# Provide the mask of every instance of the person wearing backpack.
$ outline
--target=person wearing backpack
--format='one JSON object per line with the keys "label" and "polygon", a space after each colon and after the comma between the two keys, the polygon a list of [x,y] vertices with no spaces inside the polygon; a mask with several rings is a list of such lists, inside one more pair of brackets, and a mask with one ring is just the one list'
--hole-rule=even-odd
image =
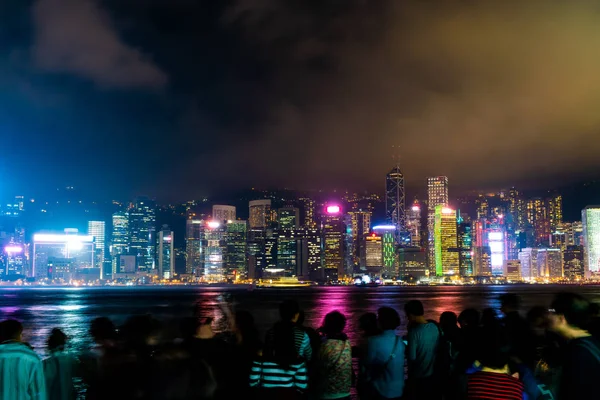
{"label": "person wearing backpack", "polygon": [[352,348],[347,336],[345,335],[344,330],[346,323],[346,317],[338,311],[334,311],[327,314],[324,319],[323,325],[319,330],[323,338],[317,354],[316,366],[317,374],[315,381],[316,386],[317,398],[325,400],[350,400],[352,380]]}
{"label": "person wearing backpack", "polygon": [[404,376],[405,344],[396,333],[396,329],[400,326],[400,317],[397,311],[388,307],[383,307],[378,310],[378,323],[382,333],[368,339],[366,358],[364,362],[367,374],[366,388],[360,389],[361,400],[371,400],[400,399],[404,393]]}
{"label": "person wearing backpack", "polygon": [[550,311],[550,330],[556,333],[567,341],[563,354],[562,365],[562,375],[560,379],[558,400],[573,399],[581,400],[598,398],[597,387],[597,380],[600,375],[600,341],[592,336],[588,330],[588,325],[591,319],[591,303],[582,296],[572,293],[562,293],[557,295],[552,303]]}

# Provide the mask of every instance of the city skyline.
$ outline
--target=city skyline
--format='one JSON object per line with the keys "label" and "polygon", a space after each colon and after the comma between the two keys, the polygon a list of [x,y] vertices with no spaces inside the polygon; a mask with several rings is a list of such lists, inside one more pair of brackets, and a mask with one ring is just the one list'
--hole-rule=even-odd
{"label": "city skyline", "polygon": [[[516,186],[525,190],[563,186],[597,177],[599,143],[595,138],[600,122],[594,107],[600,83],[596,75],[600,61],[595,55],[598,19],[591,3],[503,2],[474,3],[365,1],[284,2],[237,0],[216,4],[183,0],[146,2],[133,8],[128,2],[85,0],[28,0],[4,5],[0,17],[3,35],[12,39],[3,47],[0,68],[3,94],[0,98],[3,145],[8,149],[0,162],[1,194],[10,190],[37,195],[69,184],[93,196],[133,198],[142,193],[165,202],[209,196],[246,187],[342,188],[380,190],[380,175],[389,170],[393,155],[398,155],[408,192],[428,176],[447,175],[456,193],[479,187],[485,189]],[[526,41],[513,32],[527,32]]]}
{"label": "city skyline", "polygon": [[[427,197],[423,205],[416,200],[406,209],[403,174],[397,164],[385,177],[386,195],[347,193],[341,198],[333,198],[326,194],[313,199],[291,191],[286,198],[246,199],[242,209],[248,210],[248,220],[239,218],[245,213],[238,206],[223,202],[202,201],[161,207],[151,198],[139,197],[129,202],[112,202],[113,210],[107,220],[94,219],[81,201],[67,201],[65,211],[77,206],[84,211],[88,235],[81,235],[73,226],[45,231],[31,225],[31,221],[54,212],[48,203],[38,204],[19,195],[0,205],[4,251],[0,258],[4,276],[9,279],[22,276],[44,282],[155,283],[185,280],[190,283],[227,282],[241,283],[259,279],[298,278],[333,284],[344,283],[367,276],[376,281],[468,282],[501,278],[514,281],[543,282],[600,277],[598,257],[599,206],[589,205],[582,210],[580,221],[564,221],[563,194],[548,190],[543,196],[529,196],[515,188],[451,200],[451,181],[445,176],[427,177]],[[67,192],[74,195],[75,187],[68,187]]]}

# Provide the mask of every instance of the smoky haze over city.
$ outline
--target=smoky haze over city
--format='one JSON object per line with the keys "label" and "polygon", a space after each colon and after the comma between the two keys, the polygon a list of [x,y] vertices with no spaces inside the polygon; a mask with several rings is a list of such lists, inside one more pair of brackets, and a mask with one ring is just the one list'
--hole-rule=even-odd
{"label": "smoky haze over city", "polygon": [[181,201],[254,187],[268,188],[382,190],[381,176],[389,170],[394,155],[398,153],[408,188],[422,189],[427,176],[448,175],[456,196],[471,190],[517,187],[546,190],[596,178],[599,161],[597,97],[600,88],[597,26],[600,18],[593,2],[504,1],[500,2],[390,1],[225,1],[157,0],[153,1],[36,0],[4,2],[0,7],[0,39],[3,43],[0,64],[0,123],[5,150],[0,165],[3,193],[22,192],[35,196],[72,184],[92,198],[129,199],[142,193],[164,201]]}

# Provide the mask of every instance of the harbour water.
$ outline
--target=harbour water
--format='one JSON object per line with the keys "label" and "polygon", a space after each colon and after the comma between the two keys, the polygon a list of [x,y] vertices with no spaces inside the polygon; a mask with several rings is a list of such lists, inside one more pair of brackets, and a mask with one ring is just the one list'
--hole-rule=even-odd
{"label": "harbour water", "polygon": [[[427,318],[437,319],[443,311],[459,312],[466,308],[499,308],[498,295],[509,292],[518,294],[522,297],[524,309],[537,305],[547,306],[555,293],[566,290],[579,292],[594,301],[600,301],[600,286],[568,286],[534,285],[506,286],[426,286],[406,287],[390,286],[369,288],[347,287],[319,287],[288,289],[258,289],[250,292],[247,288],[188,287],[58,288],[0,288],[0,319],[14,318],[23,322],[25,329],[25,337],[41,355],[45,354],[45,341],[51,329],[58,326],[70,337],[70,347],[75,351],[85,350],[91,345],[88,330],[90,321],[99,316],[105,316],[114,320],[117,325],[122,324],[128,316],[136,314],[151,314],[163,322],[167,337],[177,337],[178,319],[193,315],[195,309],[204,315],[214,317],[216,329],[223,329],[225,324],[221,307],[226,302],[236,309],[248,310],[254,314],[259,329],[262,333],[278,319],[277,305],[284,298],[295,298],[306,312],[306,324],[317,328],[327,312],[338,310],[348,316],[347,332],[352,342],[356,339],[358,318],[365,312],[373,312],[382,306],[394,307],[403,315],[402,309],[405,302],[412,299],[419,299],[424,303]],[[403,316],[403,331],[406,322]]]}

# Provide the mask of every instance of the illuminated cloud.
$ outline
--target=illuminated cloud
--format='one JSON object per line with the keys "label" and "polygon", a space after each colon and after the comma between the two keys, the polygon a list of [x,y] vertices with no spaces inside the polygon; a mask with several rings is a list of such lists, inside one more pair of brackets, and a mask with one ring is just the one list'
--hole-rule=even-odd
{"label": "illuminated cloud", "polygon": [[409,184],[423,184],[426,175],[449,175],[452,186],[475,187],[510,184],[538,178],[548,180],[589,176],[600,167],[597,155],[600,151],[600,115],[597,111],[600,98],[600,53],[596,52],[600,37],[600,17],[594,2],[503,1],[459,2],[381,2],[379,8],[366,1],[326,1],[303,6],[298,2],[240,0],[228,15],[227,23],[244,28],[247,42],[260,54],[271,55],[276,75],[264,92],[276,95],[269,103],[270,117],[260,128],[260,141],[254,137],[241,144],[240,156],[268,156],[269,164],[278,166],[275,171],[257,167],[264,178],[280,184],[287,176],[295,176],[306,186],[313,182],[365,183],[375,188],[383,186],[383,174],[392,164],[392,145],[400,145],[402,165]]}
{"label": "illuminated cloud", "polygon": [[164,86],[168,77],[142,52],[124,43],[113,26],[109,17],[93,0],[38,0],[33,7],[33,14],[35,37],[32,53],[35,65],[40,69],[48,72],[73,74],[89,79],[101,87],[126,88],[156,88]]}

